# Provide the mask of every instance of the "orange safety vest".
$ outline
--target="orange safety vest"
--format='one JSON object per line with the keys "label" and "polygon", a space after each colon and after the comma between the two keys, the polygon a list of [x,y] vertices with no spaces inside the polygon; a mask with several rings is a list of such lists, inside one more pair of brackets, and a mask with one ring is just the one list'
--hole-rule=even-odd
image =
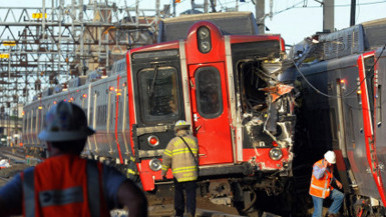
{"label": "orange safety vest", "polygon": [[104,200],[102,186],[102,164],[96,162],[83,159],[75,155],[59,155],[61,156],[52,157],[46,160],[42,163],[38,165],[32,170],[22,173],[23,193],[24,200],[23,207],[23,215],[26,217],[41,217],[45,216],[66,217],[71,216],[94,217],[105,217],[110,216]]}
{"label": "orange safety vest", "polygon": [[[330,195],[330,191],[333,190],[333,186],[332,188],[331,183],[333,176],[333,169],[331,166],[331,172],[328,167],[323,176],[319,179],[318,179],[312,174],[311,182],[309,192],[310,195],[324,199]],[[320,168],[321,168],[325,167],[323,165],[324,159],[318,161],[314,164],[314,168],[316,166]]]}

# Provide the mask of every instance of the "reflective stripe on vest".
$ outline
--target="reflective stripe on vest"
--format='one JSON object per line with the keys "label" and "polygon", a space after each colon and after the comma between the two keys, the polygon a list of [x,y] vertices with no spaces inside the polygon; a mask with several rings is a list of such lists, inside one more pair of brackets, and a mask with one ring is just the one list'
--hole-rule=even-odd
{"label": "reflective stripe on vest", "polygon": [[88,192],[88,196],[89,200],[88,200],[90,212],[92,217],[100,217],[100,191],[99,173],[96,162],[92,161],[87,161],[87,174]]}
{"label": "reflective stripe on vest", "polygon": [[[70,203],[83,202],[83,190],[81,186],[73,187],[61,190],[50,190],[39,192],[39,202],[41,207],[69,204]],[[88,189],[87,193],[89,198],[88,203],[91,215],[91,217],[100,217],[100,188],[99,173],[98,168],[96,162],[91,161],[87,161],[87,179]],[[25,211],[25,217],[35,217],[35,212],[36,206],[35,199],[34,176],[34,170],[30,170],[23,173],[23,188]]]}
{"label": "reflective stripe on vest", "polygon": [[34,170],[30,170],[23,173],[23,184],[25,212],[25,216],[28,217],[34,217],[35,215],[35,197],[34,199],[35,194],[34,185]]}
{"label": "reflective stripe on vest", "polygon": [[77,186],[75,187],[69,188],[61,190],[51,190],[43,191],[39,192],[39,198],[40,206],[42,207],[63,205],[72,203],[83,202],[83,193],[82,188],[81,186]]}

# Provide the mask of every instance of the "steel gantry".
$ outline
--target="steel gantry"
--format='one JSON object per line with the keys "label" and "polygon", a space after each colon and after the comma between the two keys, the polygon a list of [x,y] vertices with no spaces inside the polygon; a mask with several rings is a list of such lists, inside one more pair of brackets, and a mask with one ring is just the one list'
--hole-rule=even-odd
{"label": "steel gantry", "polygon": [[107,0],[88,0],[86,4],[83,0],[53,0],[49,2],[42,0],[42,4],[38,6],[23,6],[23,5],[7,7],[3,4],[0,8],[0,81],[0,124],[10,126],[1,132],[9,144],[18,142],[12,137],[18,135],[20,126],[11,127],[11,120],[21,116],[23,105],[35,98],[39,98],[46,88],[61,85],[73,77],[81,75],[86,75],[88,71],[96,70],[104,72],[109,71],[113,62],[122,58],[127,49],[154,43],[156,38],[158,22],[160,18],[169,16],[169,5],[165,5],[163,11],[160,10],[160,0],[155,1],[154,9],[140,9],[140,1],[136,0],[134,6],[130,6],[123,0],[124,5],[118,5]]}
{"label": "steel gantry", "polygon": [[136,2],[134,7],[129,7],[124,0],[125,5],[121,6],[105,1],[89,0],[86,5],[82,0],[75,1],[52,0],[48,7],[45,0],[42,0],[42,7],[0,7],[0,88],[3,93],[0,97],[0,112],[9,111],[18,104],[30,101],[34,96],[38,96],[44,88],[64,82],[74,76],[84,75],[89,71],[98,68],[108,70],[114,61],[121,58],[129,48],[150,44],[155,41],[157,26],[160,17],[169,15],[169,11],[161,11],[159,0],[155,1],[155,9],[140,9],[138,0]]}

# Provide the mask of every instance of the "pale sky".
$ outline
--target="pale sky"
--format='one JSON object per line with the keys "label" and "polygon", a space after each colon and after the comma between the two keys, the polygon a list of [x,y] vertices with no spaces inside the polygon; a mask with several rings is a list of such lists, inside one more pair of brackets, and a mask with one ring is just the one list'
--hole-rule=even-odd
{"label": "pale sky", "polygon": [[[266,17],[265,22],[266,26],[271,30],[265,33],[281,34],[287,44],[292,45],[299,42],[304,38],[313,34],[318,31],[322,31],[323,19],[322,14],[323,8],[319,2],[324,0],[266,0],[266,13],[270,13],[270,1],[274,2],[272,8],[273,14],[272,18]],[[386,18],[386,0],[356,0],[357,5],[356,10],[356,23],[359,23],[376,19]],[[335,27],[337,30],[349,27],[350,21],[350,8],[351,0],[335,0]],[[41,6],[43,0],[0,0],[3,6]],[[227,8],[233,8],[236,4],[236,0],[217,0],[217,11],[223,11]],[[245,0],[245,2],[239,2],[239,11],[250,11],[255,12],[255,7],[251,0]],[[182,0],[177,5],[177,14],[191,8],[191,0]],[[155,0],[138,0],[140,4],[140,8],[147,9],[155,8]],[[114,2],[118,5],[123,6],[126,2],[128,6],[134,7],[136,0],[107,0],[110,2]],[[171,4],[173,0],[160,0],[161,9],[164,4]],[[47,6],[50,6],[53,1],[55,5],[60,0],[45,0]],[[204,0],[195,0],[196,4],[203,4]],[[84,4],[95,0],[83,0]],[[66,4],[70,4],[72,0],[65,0]],[[99,1],[107,1],[105,0],[96,0]]]}

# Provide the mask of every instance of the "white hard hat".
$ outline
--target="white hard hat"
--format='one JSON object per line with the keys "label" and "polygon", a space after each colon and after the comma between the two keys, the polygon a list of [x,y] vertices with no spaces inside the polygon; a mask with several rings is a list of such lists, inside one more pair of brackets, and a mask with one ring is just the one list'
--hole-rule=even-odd
{"label": "white hard hat", "polygon": [[38,136],[40,140],[55,142],[64,141],[69,141],[83,139],[95,133],[95,131],[87,126],[87,120],[84,111],[78,106],[69,102],[61,101],[47,112],[43,132],[42,130]]}
{"label": "white hard hat", "polygon": [[176,122],[174,129],[175,131],[183,129],[188,129],[190,128],[190,124],[183,120],[180,120]]}
{"label": "white hard hat", "polygon": [[329,163],[334,164],[336,163],[336,154],[332,151],[327,151],[324,155],[324,157]]}

